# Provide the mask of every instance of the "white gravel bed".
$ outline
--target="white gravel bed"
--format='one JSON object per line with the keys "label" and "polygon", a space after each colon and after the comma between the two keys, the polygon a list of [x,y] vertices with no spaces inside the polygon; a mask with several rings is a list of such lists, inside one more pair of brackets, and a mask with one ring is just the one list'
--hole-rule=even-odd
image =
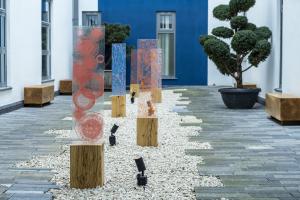
{"label": "white gravel bed", "polygon": [[[106,141],[105,148],[105,187],[85,190],[69,189],[69,146],[65,145],[61,147],[61,154],[35,157],[31,161],[19,163],[16,167],[33,167],[52,168],[56,173],[52,180],[63,187],[59,190],[52,190],[55,199],[114,199],[195,199],[194,186],[213,187],[219,187],[223,185],[216,177],[199,176],[196,165],[202,162],[202,158],[198,156],[185,155],[185,149],[211,149],[210,143],[188,142],[188,136],[199,134],[200,127],[181,127],[180,123],[185,122],[187,123],[202,122],[194,117],[190,116],[183,117],[172,111],[173,107],[180,103],[181,94],[175,93],[171,90],[165,90],[163,93],[163,102],[157,106],[159,122],[159,147],[156,148],[150,147],[143,148],[136,145],[136,123],[137,109],[136,104],[132,105],[129,100],[129,96],[127,96],[127,117],[115,119],[111,117],[111,111],[104,111],[105,125],[105,133],[104,140],[108,141],[109,134],[110,130],[114,123],[120,124],[120,127],[116,134],[117,140],[117,146],[111,147]],[[138,155],[143,156],[147,169],[145,173],[148,177],[148,184],[145,188],[136,186],[136,177],[137,169],[135,165],[134,158]],[[47,132],[50,134],[56,134],[58,138],[63,138],[74,137],[74,132],[69,130],[54,130]]]}

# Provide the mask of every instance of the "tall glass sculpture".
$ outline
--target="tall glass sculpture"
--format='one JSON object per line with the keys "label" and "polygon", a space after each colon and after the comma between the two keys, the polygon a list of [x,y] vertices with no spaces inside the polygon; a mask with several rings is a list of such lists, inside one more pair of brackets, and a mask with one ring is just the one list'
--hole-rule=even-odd
{"label": "tall glass sculpture", "polygon": [[138,64],[138,80],[140,84],[140,95],[138,101],[138,118],[153,118],[157,117],[156,114],[156,110],[155,105],[152,100],[152,89],[154,86],[155,81],[153,81],[153,63],[154,63],[153,59],[156,59],[156,56],[153,56],[153,51],[157,49],[157,41],[156,39],[144,40],[144,39],[138,41],[138,51],[137,55],[138,59],[137,66]]}
{"label": "tall glass sculpture", "polygon": [[151,82],[152,88],[153,89],[161,89],[162,87],[161,71],[162,67],[162,49],[151,49],[151,78],[152,84]]}
{"label": "tall glass sculpture", "polygon": [[73,109],[73,126],[76,132],[83,141],[92,142],[97,142],[102,138],[103,134],[104,121],[101,112],[103,104],[104,94],[104,64],[105,32],[103,27],[74,27],[74,43],[73,66]]}
{"label": "tall glass sculpture", "polygon": [[136,49],[132,49],[131,52],[131,67],[130,80],[130,84],[140,84],[138,83],[137,66],[137,51]]}
{"label": "tall glass sculpture", "polygon": [[113,44],[112,47],[112,95],[115,96],[125,96],[126,94],[126,44],[124,43],[120,44]]}

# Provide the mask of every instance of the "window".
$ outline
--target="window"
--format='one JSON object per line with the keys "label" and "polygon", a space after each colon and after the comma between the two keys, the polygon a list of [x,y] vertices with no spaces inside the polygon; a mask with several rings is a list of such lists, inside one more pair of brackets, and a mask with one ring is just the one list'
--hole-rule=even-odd
{"label": "window", "polygon": [[6,44],[6,1],[4,0],[0,0],[0,87],[6,87],[7,85],[7,65]]}
{"label": "window", "polygon": [[50,80],[51,78],[51,38],[50,33],[51,23],[50,0],[42,0],[42,26],[41,30],[42,38],[42,79],[43,81]]}
{"label": "window", "polygon": [[175,35],[176,29],[176,14],[171,12],[160,12],[158,13],[157,14],[157,26],[158,44],[159,48],[161,48],[163,52],[163,64],[162,73],[163,77],[169,77],[174,78],[175,76],[175,39],[176,33]]}
{"label": "window", "polygon": [[94,26],[101,25],[101,16],[100,12],[94,11],[90,11],[88,12],[84,11],[83,13],[82,22],[83,26]]}

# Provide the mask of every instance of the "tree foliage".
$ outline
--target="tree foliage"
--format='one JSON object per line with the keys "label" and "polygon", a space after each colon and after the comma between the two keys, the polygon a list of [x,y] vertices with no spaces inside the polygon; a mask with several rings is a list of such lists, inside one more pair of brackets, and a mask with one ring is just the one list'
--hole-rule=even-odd
{"label": "tree foliage", "polygon": [[[222,74],[232,76],[236,81],[238,87],[242,87],[243,79],[242,73],[254,67],[258,67],[259,64],[263,62],[269,57],[272,48],[269,40],[272,36],[271,30],[267,27],[258,27],[254,24],[248,21],[248,18],[243,14],[255,5],[256,1],[254,0],[230,0],[228,5],[223,4],[216,7],[213,11],[214,17],[222,21],[230,21],[230,27],[217,27],[212,30],[212,35],[204,35],[200,37],[199,41],[208,57],[215,63],[218,69]],[[242,62],[247,58],[250,66],[242,66]],[[221,39],[227,40],[225,42]]]}
{"label": "tree foliage", "polygon": [[[108,24],[104,23],[105,27],[105,56],[106,64],[105,69],[111,69],[112,55],[112,44],[117,43],[123,43],[130,35],[131,29],[129,25],[115,24]],[[128,47],[127,45],[127,55],[130,55],[130,51],[131,47]]]}

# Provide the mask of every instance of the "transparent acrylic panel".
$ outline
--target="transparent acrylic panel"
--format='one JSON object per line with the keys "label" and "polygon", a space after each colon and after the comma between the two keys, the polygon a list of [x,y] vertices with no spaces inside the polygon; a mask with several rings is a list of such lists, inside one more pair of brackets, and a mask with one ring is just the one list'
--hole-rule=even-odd
{"label": "transparent acrylic panel", "polygon": [[138,118],[153,118],[157,117],[156,107],[154,103],[152,101],[152,96],[151,91],[143,91],[141,92],[140,92],[138,100]]}
{"label": "transparent acrylic panel", "polygon": [[143,91],[151,90],[152,86],[151,75],[151,50],[153,49],[157,49],[157,40],[155,39],[140,39],[142,40],[138,40],[138,51],[137,55],[138,59],[137,58],[138,72],[138,81],[140,85],[140,90]]}
{"label": "transparent acrylic panel", "polygon": [[102,115],[104,95],[104,64],[105,32],[103,27],[74,27],[74,42],[73,65],[73,128],[81,139],[88,142],[97,142],[102,138],[103,134],[104,120]]}
{"label": "transparent acrylic panel", "polygon": [[151,49],[151,78],[152,84],[151,82],[152,88],[153,89],[158,88],[162,88],[161,70],[162,68],[162,49]]}
{"label": "transparent acrylic panel", "polygon": [[131,76],[130,83],[133,84],[138,84],[138,79],[137,64],[137,51],[136,49],[132,49],[131,52]]}
{"label": "transparent acrylic panel", "polygon": [[124,43],[120,44],[113,44],[112,47],[112,95],[115,96],[122,96],[126,95],[126,44]]}

